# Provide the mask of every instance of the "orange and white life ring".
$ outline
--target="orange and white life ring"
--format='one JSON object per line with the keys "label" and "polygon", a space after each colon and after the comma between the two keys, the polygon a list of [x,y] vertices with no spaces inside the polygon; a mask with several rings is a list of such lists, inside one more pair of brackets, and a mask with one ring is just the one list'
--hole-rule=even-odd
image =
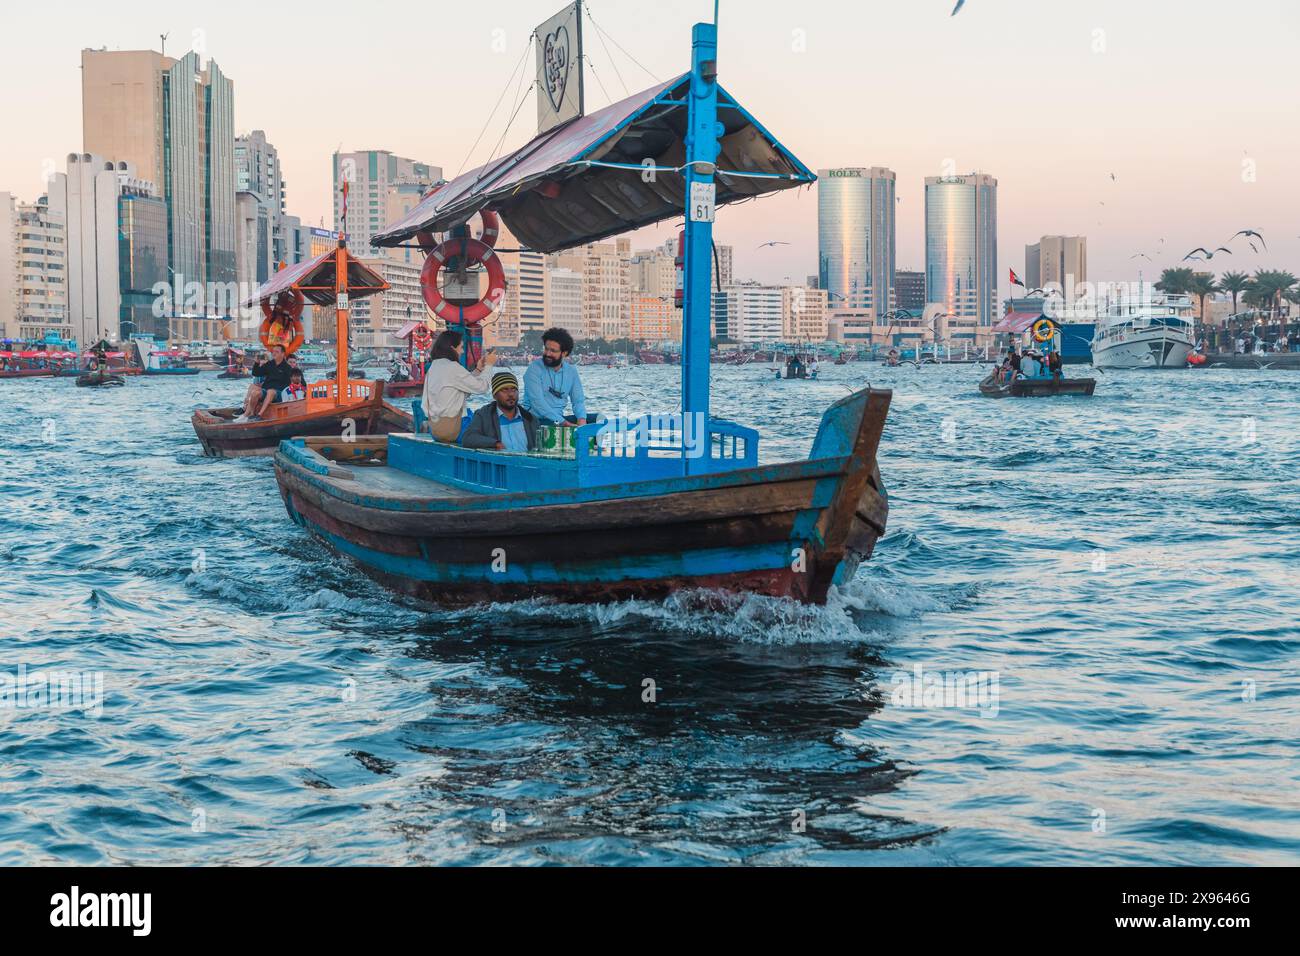
{"label": "orange and white life ring", "polygon": [[412,343],[417,351],[422,353],[427,351],[432,346],[433,340],[433,336],[431,331],[427,326],[421,325],[412,331]]}
{"label": "orange and white life ring", "polygon": [[[479,212],[483,228],[478,239],[491,248],[495,248],[500,235],[500,220],[498,215],[490,210],[484,209]],[[426,256],[430,254],[437,244],[434,234],[427,231],[423,231],[416,234],[415,238]],[[441,187],[437,187],[425,195],[425,199],[432,195]]]}
{"label": "orange and white life ring", "polygon": [[305,307],[305,298],[298,289],[291,289],[277,295],[274,306],[269,300],[261,303],[264,319],[259,330],[260,341],[268,350],[274,346],[281,345],[285,348],[286,355],[291,355],[303,345],[305,340],[303,327],[300,317]]}
{"label": "orange and white life ring", "polygon": [[[499,309],[504,300],[507,285],[503,266],[499,258],[490,247],[480,240],[464,238],[446,240],[429,254],[420,275],[421,291],[427,306],[440,319],[477,323],[485,319]],[[438,275],[448,259],[454,256],[466,260],[466,265],[482,264],[487,271],[488,288],[483,298],[473,305],[462,307],[449,303],[437,287]]]}

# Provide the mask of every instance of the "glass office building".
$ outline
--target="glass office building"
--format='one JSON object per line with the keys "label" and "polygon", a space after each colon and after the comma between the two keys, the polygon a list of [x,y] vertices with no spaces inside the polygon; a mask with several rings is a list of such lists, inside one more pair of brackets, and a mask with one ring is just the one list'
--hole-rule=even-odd
{"label": "glass office building", "polygon": [[153,290],[156,284],[168,282],[168,253],[167,206],[161,198],[138,192],[125,191],[118,197],[118,219],[120,314],[120,335],[125,340],[135,333],[147,333],[161,339],[168,339],[168,310],[162,315],[156,315],[154,306],[159,297]]}
{"label": "glass office building", "polygon": [[927,178],[925,187],[926,243],[926,301],[939,304],[951,315],[977,319],[979,326],[991,325],[996,314],[997,280],[997,180],[983,173],[963,176]]}
{"label": "glass office building", "polygon": [[841,168],[818,170],[818,193],[819,287],[828,293],[828,310],[866,311],[878,318],[894,308],[895,240],[895,173],[888,168]]}

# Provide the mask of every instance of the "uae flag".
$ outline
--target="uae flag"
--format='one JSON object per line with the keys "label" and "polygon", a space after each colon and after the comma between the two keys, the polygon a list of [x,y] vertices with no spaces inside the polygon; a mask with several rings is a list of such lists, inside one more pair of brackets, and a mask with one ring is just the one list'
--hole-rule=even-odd
{"label": "uae flag", "polygon": [[1025,289],[1025,285],[1016,274],[1013,269],[1009,269],[1010,275],[1010,281],[1012,285],[1018,285]]}

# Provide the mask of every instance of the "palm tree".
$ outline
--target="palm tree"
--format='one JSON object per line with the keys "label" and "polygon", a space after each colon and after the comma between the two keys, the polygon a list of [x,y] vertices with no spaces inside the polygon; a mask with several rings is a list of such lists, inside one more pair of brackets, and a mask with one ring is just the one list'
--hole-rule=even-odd
{"label": "palm tree", "polygon": [[1195,273],[1192,268],[1165,268],[1162,273],[1161,278],[1155,284],[1156,289],[1167,294],[1189,294]]}
{"label": "palm tree", "polygon": [[1219,287],[1211,273],[1195,273],[1189,286],[1187,292],[1197,297],[1199,301],[1199,316],[1202,327],[1208,325],[1205,307],[1205,298],[1219,291]]}
{"label": "palm tree", "polygon": [[1282,301],[1294,291],[1299,280],[1290,272],[1274,270],[1258,270],[1252,281],[1258,292],[1259,305],[1268,311],[1269,315],[1265,322],[1266,328],[1269,320],[1275,317],[1281,325]]}
{"label": "palm tree", "polygon": [[1224,273],[1219,280],[1219,287],[1221,291],[1232,295],[1232,315],[1237,314],[1239,296],[1249,287],[1250,277],[1245,273],[1229,271]]}

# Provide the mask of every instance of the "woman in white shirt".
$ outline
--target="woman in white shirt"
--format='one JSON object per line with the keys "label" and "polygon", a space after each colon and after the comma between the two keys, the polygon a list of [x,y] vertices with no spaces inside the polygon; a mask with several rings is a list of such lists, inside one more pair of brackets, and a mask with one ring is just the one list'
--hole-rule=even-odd
{"label": "woman in white shirt", "polygon": [[490,386],[490,370],[497,360],[495,352],[490,351],[479,359],[475,371],[471,372],[462,366],[459,361],[463,351],[461,334],[453,331],[444,331],[438,337],[431,350],[432,360],[424,380],[422,404],[429,432],[440,441],[454,443],[459,436],[467,399],[471,395],[488,393]]}

